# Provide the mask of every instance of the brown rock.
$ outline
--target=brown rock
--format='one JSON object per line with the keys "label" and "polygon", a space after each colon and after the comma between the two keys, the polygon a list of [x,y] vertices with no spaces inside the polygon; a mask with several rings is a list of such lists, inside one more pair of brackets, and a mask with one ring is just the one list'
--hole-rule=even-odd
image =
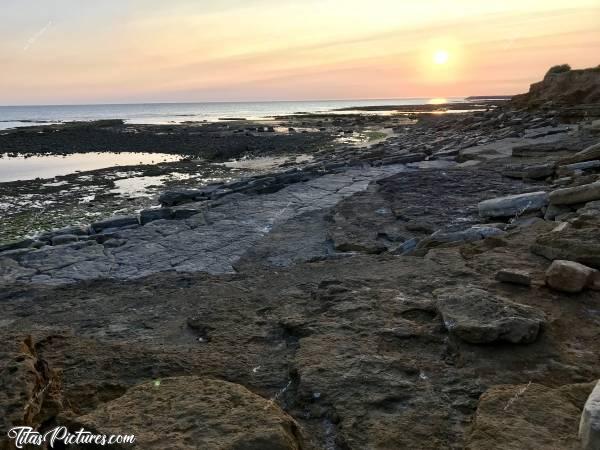
{"label": "brown rock", "polygon": [[496,273],[496,277],[495,277],[498,281],[526,286],[531,286],[531,279],[530,274],[526,272],[521,270],[509,269],[502,269]]}
{"label": "brown rock", "polygon": [[477,344],[505,341],[513,343],[530,343],[536,340],[540,329],[545,321],[544,314],[535,308],[512,302],[502,297],[496,296],[485,290],[468,286],[469,287],[440,289],[434,292],[437,297],[436,305],[443,319],[445,327],[450,333],[467,342]]}
{"label": "brown rock", "polygon": [[573,293],[581,292],[584,288],[590,284],[595,270],[582,264],[571,261],[561,260],[554,260],[546,273],[546,283],[554,289],[561,291]]}
{"label": "brown rock", "polygon": [[60,380],[57,373],[49,368],[47,363],[37,355],[33,341],[30,336],[23,336],[21,341],[4,341],[4,336],[0,336],[3,341],[4,349],[0,350],[0,449],[14,448],[7,443],[7,431],[14,426],[29,426],[35,428],[41,425],[45,421],[54,416],[60,407]]}
{"label": "brown rock", "polygon": [[577,450],[581,448],[576,432],[583,403],[592,388],[591,384],[568,385],[557,389],[551,389],[541,384],[528,384],[495,386],[489,389],[481,396],[471,430],[468,434],[465,448],[469,450],[484,450],[493,449],[504,450],[527,449],[552,449]]}
{"label": "brown rock", "polygon": [[575,261],[596,268],[600,268],[600,229],[597,227],[583,228],[579,229],[560,225],[561,228],[549,233],[542,234],[536,238],[535,242],[531,247],[531,251],[550,260],[564,260]]}
{"label": "brown rock", "polygon": [[145,383],[131,388],[122,396],[110,402],[102,404],[94,411],[77,419],[77,425],[104,434],[134,434],[136,438],[136,448],[149,449],[184,449],[188,448],[246,450],[299,450],[303,448],[301,435],[297,423],[274,403],[250,392],[244,386],[215,379],[186,376],[169,378]]}

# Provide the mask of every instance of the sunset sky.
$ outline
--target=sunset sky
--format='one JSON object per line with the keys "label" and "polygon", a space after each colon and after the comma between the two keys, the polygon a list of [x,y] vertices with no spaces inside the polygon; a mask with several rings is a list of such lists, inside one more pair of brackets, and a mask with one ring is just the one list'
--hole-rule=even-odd
{"label": "sunset sky", "polygon": [[574,69],[600,65],[600,0],[507,0],[499,1],[469,0],[168,0],[105,0],[98,2],[75,0],[3,0],[0,9],[0,105],[152,102],[335,99],[430,97],[517,93],[526,91],[530,83],[539,80],[551,65],[568,62]]}

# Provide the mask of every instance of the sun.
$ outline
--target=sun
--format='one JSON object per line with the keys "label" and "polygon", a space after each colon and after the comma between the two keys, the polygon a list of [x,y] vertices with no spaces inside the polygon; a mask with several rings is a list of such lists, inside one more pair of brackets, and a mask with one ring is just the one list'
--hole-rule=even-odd
{"label": "sun", "polygon": [[435,64],[442,65],[447,63],[450,57],[450,55],[448,51],[444,50],[438,50],[434,52],[433,56],[433,60]]}

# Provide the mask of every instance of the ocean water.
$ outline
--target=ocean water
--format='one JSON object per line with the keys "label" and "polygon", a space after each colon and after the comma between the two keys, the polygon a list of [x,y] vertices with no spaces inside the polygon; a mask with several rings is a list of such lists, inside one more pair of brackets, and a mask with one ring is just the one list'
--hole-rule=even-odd
{"label": "ocean water", "polygon": [[[406,98],[402,99],[352,100],[314,101],[237,102],[183,103],[114,104],[38,106],[0,106],[0,130],[22,126],[29,126],[41,123],[57,123],[71,121],[87,121],[105,119],[124,119],[127,123],[140,124],[155,124],[178,123],[189,121],[216,121],[222,118],[235,118],[258,119],[303,112],[313,113],[351,107],[398,105],[419,105],[439,102],[441,99],[425,98]],[[448,101],[462,101],[462,98],[449,98]]]}
{"label": "ocean water", "polygon": [[[158,124],[179,123],[187,121],[217,121],[224,118],[267,119],[273,116],[300,113],[326,112],[342,108],[395,105],[418,105],[445,102],[455,102],[465,100],[461,98],[438,99],[430,98],[406,98],[402,99],[313,101],[190,103],[122,104],[90,105],[37,106],[0,106],[0,130],[24,126],[38,125],[42,123],[59,123],[73,121],[87,121],[105,119],[122,119],[131,124]],[[61,156],[52,155],[22,156],[7,155],[0,147],[0,183],[19,180],[29,180],[37,178],[47,179],[71,173],[121,165],[136,164],[152,164],[162,161],[172,161],[180,158],[175,155],[169,155],[138,153],[86,153]],[[373,111],[372,114],[389,114],[385,111]],[[365,114],[369,111],[356,111]]]}

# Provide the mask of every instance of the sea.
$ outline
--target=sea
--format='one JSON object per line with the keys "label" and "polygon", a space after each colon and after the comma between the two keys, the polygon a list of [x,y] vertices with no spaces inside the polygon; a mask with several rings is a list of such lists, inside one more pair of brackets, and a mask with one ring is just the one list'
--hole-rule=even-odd
{"label": "sea", "polygon": [[[354,112],[364,114],[389,114],[391,111],[352,111],[347,108],[373,106],[434,104],[465,101],[463,98],[402,98],[400,99],[380,99],[309,101],[231,102],[118,104],[19,106],[0,106],[0,131],[26,126],[62,123],[74,121],[90,121],[106,119],[122,119],[129,124],[172,124],[203,121],[214,122],[223,119],[241,118],[251,120],[269,119],[274,116],[301,113],[329,112],[344,108],[343,114]],[[70,173],[131,164],[153,164],[160,161],[168,161],[177,160],[178,156],[152,153],[89,153],[62,155],[46,155],[26,156],[5,153],[0,147],[0,183],[19,180],[46,179]]]}
{"label": "sea", "polygon": [[0,106],[0,130],[43,123],[57,123],[73,121],[89,121],[105,119],[122,119],[131,124],[159,124],[180,123],[188,121],[216,121],[229,118],[242,118],[251,120],[266,119],[274,116],[298,113],[309,113],[328,112],[342,108],[396,105],[419,105],[446,102],[461,102],[464,98],[402,98],[398,99],[325,100],[313,101],[287,101],[176,103],[110,104],[78,105],[7,106]]}

